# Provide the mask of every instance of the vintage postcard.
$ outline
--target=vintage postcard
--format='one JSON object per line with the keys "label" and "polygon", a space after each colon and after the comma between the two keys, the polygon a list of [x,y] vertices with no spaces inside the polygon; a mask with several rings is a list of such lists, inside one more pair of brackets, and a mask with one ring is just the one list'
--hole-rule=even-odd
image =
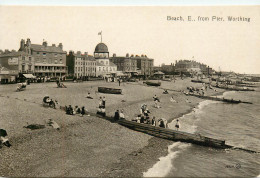
{"label": "vintage postcard", "polygon": [[64,4],[0,4],[0,154],[0,176],[5,177],[259,177],[260,151],[259,111],[260,101],[260,4],[240,5],[205,5],[183,4],[179,5],[137,4],[81,4],[67,4],[64,0]]}

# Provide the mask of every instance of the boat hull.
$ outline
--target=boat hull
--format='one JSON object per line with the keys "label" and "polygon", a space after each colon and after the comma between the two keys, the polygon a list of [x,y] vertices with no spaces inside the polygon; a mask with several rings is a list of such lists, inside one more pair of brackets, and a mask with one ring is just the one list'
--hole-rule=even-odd
{"label": "boat hull", "polygon": [[122,94],[122,89],[109,88],[105,87],[98,87],[98,92],[102,93],[115,94]]}
{"label": "boat hull", "polygon": [[148,82],[143,82],[150,86],[161,86],[161,83],[159,82],[155,83],[157,82],[150,82],[146,81]]}

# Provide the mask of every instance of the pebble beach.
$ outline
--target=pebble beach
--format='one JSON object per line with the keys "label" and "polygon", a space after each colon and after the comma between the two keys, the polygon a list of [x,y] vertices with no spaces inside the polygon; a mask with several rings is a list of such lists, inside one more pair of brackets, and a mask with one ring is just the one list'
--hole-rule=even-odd
{"label": "pebble beach", "polygon": [[[119,86],[118,83],[113,83],[102,81],[93,81],[77,83],[69,82],[65,82],[66,88],[57,88],[56,83],[52,82],[48,83],[33,83],[27,86],[26,91],[15,92],[16,85],[0,85],[0,105],[1,109],[0,116],[0,122],[1,128],[7,130],[9,139],[12,146],[11,148],[3,147],[0,151],[0,176],[25,177],[23,176],[40,177],[60,177],[64,176],[105,177],[109,176],[111,177],[140,176],[157,162],[159,158],[167,154],[167,147],[173,143],[172,141],[160,139],[146,134],[134,131],[99,117],[93,116],[66,115],[64,110],[48,108],[42,106],[42,100],[45,94],[58,101],[61,106],[69,105],[82,107],[83,105],[91,113],[95,113],[98,106],[99,98],[105,96],[106,100],[106,112],[107,116],[113,116],[117,109],[123,109],[127,120],[131,120],[137,115],[142,104],[146,103],[152,116],[159,118],[165,118],[170,122],[192,111],[203,100],[198,98],[184,95],[181,91],[186,90],[187,86],[202,87],[202,83],[192,83],[190,78],[182,80],[179,77],[175,82],[161,81],[162,85],[158,87],[146,86],[142,81],[123,83]],[[123,95],[104,94],[96,91],[99,86],[115,88],[119,88],[123,90]],[[44,129],[31,130],[23,127],[29,124],[38,124],[45,125]],[[48,119],[52,119],[60,125],[60,130],[57,130],[47,125]],[[224,92],[219,88],[218,91],[209,90],[204,93],[207,95],[217,95]],[[159,109],[154,107],[153,96],[156,95],[160,98]],[[168,89],[169,94],[163,94],[163,89]],[[89,92],[93,99],[85,98]],[[176,102],[170,102],[172,96]]]}

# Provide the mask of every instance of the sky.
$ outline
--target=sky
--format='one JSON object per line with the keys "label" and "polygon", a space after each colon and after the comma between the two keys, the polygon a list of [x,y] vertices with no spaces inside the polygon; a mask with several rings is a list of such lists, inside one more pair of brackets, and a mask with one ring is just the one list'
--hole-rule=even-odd
{"label": "sky", "polygon": [[[93,54],[95,47],[100,41],[100,36],[98,32],[102,31],[103,42],[107,45],[111,56],[114,52],[118,56],[125,56],[127,53],[136,55],[140,55],[144,54],[153,59],[156,66],[163,64],[161,63],[170,64],[181,59],[195,60],[206,64],[216,70],[227,71],[231,71],[250,74],[260,74],[260,6],[169,6],[59,6],[12,6],[0,5],[0,49],[12,49],[19,50],[20,40],[30,38],[33,44],[41,44],[44,40],[48,42],[48,45],[61,43],[62,41],[64,50],[68,52],[71,50],[75,51],[87,52]],[[250,18],[250,22],[244,21],[238,21],[232,22],[228,21],[227,16]],[[167,16],[178,17],[182,16],[185,21],[171,21],[167,20]],[[224,21],[212,21],[212,16],[222,17]],[[198,21],[198,17],[209,17],[210,21]],[[188,21],[188,16],[190,16],[196,21]]]}

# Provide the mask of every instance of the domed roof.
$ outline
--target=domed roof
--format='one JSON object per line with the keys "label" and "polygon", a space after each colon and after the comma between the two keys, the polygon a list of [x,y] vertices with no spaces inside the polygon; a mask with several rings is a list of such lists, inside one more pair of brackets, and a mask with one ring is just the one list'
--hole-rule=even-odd
{"label": "domed roof", "polygon": [[103,43],[99,43],[96,47],[95,49],[95,53],[99,53],[102,52],[100,53],[104,52],[108,52],[108,46],[107,48],[106,44]]}

